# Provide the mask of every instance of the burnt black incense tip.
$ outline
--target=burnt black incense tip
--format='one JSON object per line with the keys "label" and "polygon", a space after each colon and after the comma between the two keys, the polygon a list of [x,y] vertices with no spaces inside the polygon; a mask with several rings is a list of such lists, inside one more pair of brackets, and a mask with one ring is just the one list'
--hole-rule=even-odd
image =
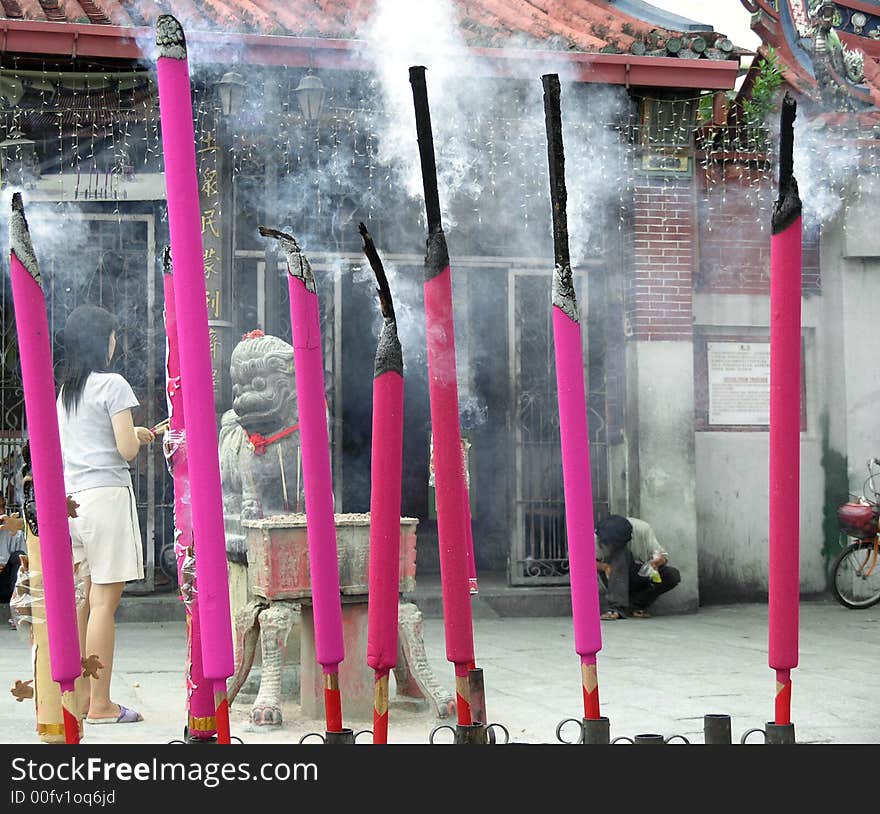
{"label": "burnt black incense tip", "polygon": [[20,192],[15,192],[12,197],[11,206],[12,211],[9,222],[9,244],[10,250],[17,258],[38,284],[42,286],[39,267],[34,251],[24,210],[23,199]]}
{"label": "burnt black incense tip", "polygon": [[544,74],[541,78],[545,92],[554,93],[559,96],[560,92],[560,83],[559,76],[556,72],[552,74]]}
{"label": "burnt black incense tip", "polygon": [[794,97],[787,91],[783,97],[780,119],[780,172],[779,181],[781,186],[788,182],[793,175],[793,161],[794,127],[797,105]]}
{"label": "burnt black incense tip", "polygon": [[797,106],[795,98],[787,91],[783,98],[780,117],[779,168],[779,196],[774,205],[772,220],[772,233],[777,234],[792,225],[802,213],[802,206],[793,167],[794,127]]}
{"label": "burnt black incense tip", "polygon": [[298,247],[295,239],[292,235],[276,229],[259,225],[258,230],[260,235],[266,237],[271,237],[280,240],[286,240],[291,242]]}
{"label": "burnt black incense tip", "polygon": [[363,240],[363,250],[375,275],[378,285],[377,292],[379,296],[381,312],[384,318],[392,321],[396,321],[391,293],[384,267],[373,240],[365,224],[361,221],[358,228]]}
{"label": "burnt black incense tip", "polygon": [[570,265],[570,254],[567,221],[567,193],[565,179],[565,166],[561,114],[560,84],[557,74],[543,75],[545,124],[547,141],[550,189],[552,209],[555,261],[557,266],[564,268]]}
{"label": "burnt black incense tip", "polygon": [[179,21],[174,16],[167,14],[163,14],[158,17],[156,25],[156,34],[157,56],[183,60],[187,58],[186,40],[183,28]]}
{"label": "burnt black incense tip", "polygon": [[313,293],[317,293],[316,282],[309,261],[303,253],[294,236],[276,229],[258,225],[258,230],[260,235],[278,240],[287,258],[289,275],[301,279],[307,290]]}
{"label": "burnt black incense tip", "polygon": [[412,66],[409,70],[414,106],[417,135],[423,183],[428,231],[432,234],[442,230],[442,225],[433,137],[424,66]]}

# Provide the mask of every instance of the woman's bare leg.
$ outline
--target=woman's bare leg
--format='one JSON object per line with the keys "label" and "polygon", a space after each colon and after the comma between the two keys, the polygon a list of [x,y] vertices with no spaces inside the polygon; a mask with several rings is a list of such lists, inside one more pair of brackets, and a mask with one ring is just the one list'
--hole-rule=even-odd
{"label": "woman's bare leg", "polygon": [[120,713],[118,706],[110,701],[110,689],[115,638],[115,613],[120,601],[125,583],[120,583],[98,584],[92,583],[89,593],[89,612],[86,639],[86,651],[89,655],[96,654],[103,668],[98,671],[98,678],[92,677],[88,718],[117,718]]}
{"label": "woman's bare leg", "polygon": [[[82,606],[77,608],[77,618],[81,658],[87,658],[88,654],[86,650],[86,636],[89,613],[89,595],[91,588],[90,576],[83,577],[82,583],[85,600]],[[76,680],[75,690],[78,706],[83,716],[87,716],[90,702],[90,682],[88,678],[81,677]]]}

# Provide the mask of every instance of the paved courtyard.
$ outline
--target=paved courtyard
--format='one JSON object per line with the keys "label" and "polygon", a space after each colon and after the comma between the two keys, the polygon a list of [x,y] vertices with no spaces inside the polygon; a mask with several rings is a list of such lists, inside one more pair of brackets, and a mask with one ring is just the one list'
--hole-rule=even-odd
{"label": "paved courtyard", "polygon": [[[744,604],[707,607],[695,614],[603,622],[604,645],[598,659],[602,713],[610,718],[612,737],[647,732],[685,735],[693,742],[702,743],[702,716],[707,713],[730,714],[735,741],[748,728],[761,726],[773,716],[774,675],[767,665],[767,605]],[[862,611],[849,611],[830,600],[804,602],[801,607],[800,666],[793,673],[793,718],[799,743],[880,743],[880,709],[876,695],[880,647],[880,607]],[[477,661],[484,671],[489,719],[506,724],[515,743],[554,743],[556,725],[562,718],[581,716],[580,676],[570,617],[516,618],[474,619]],[[86,725],[86,743],[97,744],[124,742],[162,743],[181,736],[183,722],[185,630],[179,622],[119,624],[112,697],[143,712],[143,723],[95,727]],[[284,701],[284,724],[279,728],[256,727],[248,722],[249,700],[243,697],[233,705],[233,733],[250,743],[294,743],[306,732],[323,730],[323,721],[303,719],[296,698]],[[32,703],[16,702],[7,689],[0,698],[0,743],[37,743]],[[391,707],[389,741],[400,743],[423,743],[438,720],[430,713]],[[29,645],[20,634],[3,629],[0,687],[11,688],[15,680],[29,677]],[[430,664],[443,685],[452,687],[452,667],[446,662],[442,619],[425,618],[425,644]],[[370,726],[370,721],[345,721],[356,729]]]}

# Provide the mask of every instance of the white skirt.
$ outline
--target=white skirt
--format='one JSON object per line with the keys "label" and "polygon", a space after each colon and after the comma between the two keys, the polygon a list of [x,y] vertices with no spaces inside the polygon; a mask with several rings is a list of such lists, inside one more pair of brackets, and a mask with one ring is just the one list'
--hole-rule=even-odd
{"label": "white skirt", "polygon": [[94,487],[74,493],[72,497],[78,504],[77,517],[68,519],[73,549],[73,561],[79,568],[79,573],[84,576],[90,575],[93,583],[107,584],[144,579],[143,552],[135,498],[131,488],[123,486]]}

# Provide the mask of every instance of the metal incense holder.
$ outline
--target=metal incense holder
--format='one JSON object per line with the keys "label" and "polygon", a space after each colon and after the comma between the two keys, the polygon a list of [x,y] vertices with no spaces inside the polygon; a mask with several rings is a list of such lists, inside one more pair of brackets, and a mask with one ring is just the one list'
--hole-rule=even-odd
{"label": "metal incense holder", "polygon": [[351,728],[344,728],[339,731],[325,731],[324,733],[316,732],[307,733],[299,739],[299,743],[303,744],[310,738],[317,738],[320,742],[328,745],[341,744],[355,744],[359,736],[365,734],[373,735],[372,730],[361,730],[356,733]]}
{"label": "metal incense holder", "polygon": [[[434,744],[440,743],[435,738],[436,734],[442,730],[446,729],[454,733],[453,744],[493,744],[498,743],[505,744],[509,742],[509,732],[502,724],[492,723],[487,725],[482,723],[473,723],[471,724],[458,724],[454,727],[447,724],[442,724],[434,727],[429,734],[429,743]],[[495,732],[496,727],[503,735],[503,741],[497,738]]]}
{"label": "metal incense holder", "polygon": [[[217,733],[206,738],[193,736],[189,734],[189,728],[185,724],[182,739],[174,739],[167,742],[169,745],[210,744],[218,744],[218,738]],[[230,743],[235,742],[243,744],[242,738],[230,735]]]}
{"label": "metal incense holder", "polygon": [[732,743],[731,724],[731,719],[729,715],[723,714],[706,714],[704,717],[704,743],[715,745],[728,745]]}
{"label": "metal incense holder", "polygon": [[677,739],[681,740],[684,744],[690,744],[690,741],[683,735],[677,734],[666,737],[660,734],[652,733],[636,734],[633,739],[626,736],[618,736],[611,741],[612,744],[622,742],[626,742],[637,745],[660,745],[667,744]]}
{"label": "metal incense holder", "polygon": [[[428,738],[431,744],[437,743],[435,736],[440,730],[448,729],[454,733],[454,744],[484,744],[509,743],[509,731],[500,723],[487,723],[483,670],[479,668],[471,668],[468,672],[468,684],[470,708],[472,721],[470,725],[459,724],[454,728],[448,724],[442,724],[433,728]],[[496,728],[502,734],[504,740],[498,740],[495,733]]]}
{"label": "metal incense holder", "polygon": [[767,722],[764,729],[758,728],[753,728],[748,730],[742,735],[741,744],[746,744],[748,738],[752,733],[761,732],[764,736],[764,742],[767,744],[796,744],[794,724],[777,724],[773,722]]}
{"label": "metal incense holder", "polygon": [[[610,744],[610,720],[604,716],[594,719],[584,718],[580,720],[572,718],[565,719],[559,723],[556,729],[556,737],[561,743],[570,744],[606,745]],[[578,736],[576,740],[569,740],[563,737],[562,730],[569,723],[575,724],[578,728]]]}

